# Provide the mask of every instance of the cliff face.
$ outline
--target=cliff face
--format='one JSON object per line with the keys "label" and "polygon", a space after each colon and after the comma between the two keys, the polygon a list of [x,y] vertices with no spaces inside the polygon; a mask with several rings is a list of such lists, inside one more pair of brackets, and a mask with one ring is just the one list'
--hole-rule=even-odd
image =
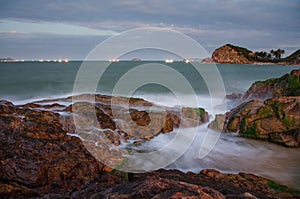
{"label": "cliff face", "polygon": [[245,48],[240,47],[229,44],[227,44],[217,49],[213,52],[212,57],[213,61],[217,63],[221,63],[240,64],[248,64],[252,63],[251,58],[252,57],[254,56],[253,52]]}

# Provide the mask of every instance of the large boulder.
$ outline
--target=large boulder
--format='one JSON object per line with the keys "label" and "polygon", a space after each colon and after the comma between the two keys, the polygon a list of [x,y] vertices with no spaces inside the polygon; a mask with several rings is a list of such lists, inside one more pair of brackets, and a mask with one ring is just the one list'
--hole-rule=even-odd
{"label": "large boulder", "polygon": [[290,147],[300,147],[300,137],[299,133],[300,127],[300,95],[295,97],[289,97],[271,98],[262,102],[258,100],[253,100],[243,103],[229,112],[221,116],[217,116],[215,120],[208,126],[211,128],[228,132],[237,132],[240,136],[264,140]]}
{"label": "large boulder", "polygon": [[25,108],[18,108],[10,103],[6,103],[0,102],[0,110],[14,110],[14,112],[6,111],[0,113],[0,152],[1,156],[0,163],[0,196],[21,197],[25,197],[43,195],[49,193],[53,193],[70,192],[86,186],[87,184],[97,180],[99,174],[102,170],[103,164],[95,160],[86,149],[78,138],[68,136],[62,128],[59,118],[59,114],[46,111],[37,110],[33,110]]}
{"label": "large boulder", "polygon": [[290,74],[286,74],[279,78],[275,78],[256,82],[241,96],[240,100],[242,103],[225,114],[216,116],[214,121],[209,124],[209,128],[226,132],[236,132],[241,136],[257,139],[268,140],[268,141],[290,147],[300,147],[300,134],[299,136],[300,123],[300,70],[293,70]]}

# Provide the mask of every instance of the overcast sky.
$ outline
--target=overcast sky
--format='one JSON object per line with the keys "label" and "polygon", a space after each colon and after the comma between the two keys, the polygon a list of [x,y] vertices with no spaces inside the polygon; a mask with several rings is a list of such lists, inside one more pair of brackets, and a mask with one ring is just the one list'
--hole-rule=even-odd
{"label": "overcast sky", "polygon": [[198,42],[211,54],[214,49],[227,43],[246,47],[254,51],[267,50],[280,48],[285,49],[287,55],[300,48],[300,0],[190,0],[118,0],[95,0],[89,1],[67,0],[63,1],[57,0],[42,1],[38,0],[0,0],[0,57],[11,57],[19,59],[55,59],[59,58],[84,59],[95,46],[105,39],[123,31],[134,28],[151,26],[169,28],[179,31],[193,38]]}

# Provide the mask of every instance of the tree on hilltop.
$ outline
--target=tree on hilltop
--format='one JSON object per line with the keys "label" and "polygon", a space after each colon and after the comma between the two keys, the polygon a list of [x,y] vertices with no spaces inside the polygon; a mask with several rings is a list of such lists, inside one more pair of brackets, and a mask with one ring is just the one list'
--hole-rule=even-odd
{"label": "tree on hilltop", "polygon": [[285,51],[281,49],[273,50],[273,48],[270,52],[270,54],[274,56],[276,59],[280,59],[282,54],[286,53],[285,52]]}

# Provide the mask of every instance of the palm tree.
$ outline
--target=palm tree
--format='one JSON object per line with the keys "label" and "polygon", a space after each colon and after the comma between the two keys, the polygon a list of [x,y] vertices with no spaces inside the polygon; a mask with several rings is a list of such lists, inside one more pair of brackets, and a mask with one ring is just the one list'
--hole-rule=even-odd
{"label": "palm tree", "polygon": [[279,49],[277,50],[280,52],[279,55],[279,59],[281,58],[281,54],[282,55],[286,52],[282,49],[283,50]]}
{"label": "palm tree", "polygon": [[273,48],[270,52],[270,54],[274,56],[276,59],[280,59],[282,54],[286,53],[285,52],[285,51],[281,49],[273,50]]}

